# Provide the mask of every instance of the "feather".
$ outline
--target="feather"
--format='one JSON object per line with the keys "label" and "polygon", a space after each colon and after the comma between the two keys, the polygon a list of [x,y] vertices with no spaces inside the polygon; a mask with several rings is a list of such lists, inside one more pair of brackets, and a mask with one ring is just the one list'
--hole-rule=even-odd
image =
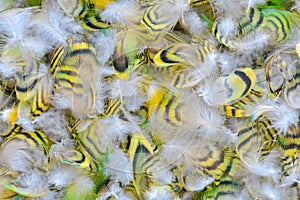
{"label": "feather", "polygon": [[[276,99],[266,99],[265,101],[258,103],[255,107],[253,111],[253,119],[255,119],[259,116],[263,114],[265,114],[272,122],[272,126],[274,129],[278,129],[281,134],[288,134],[290,130],[289,129],[290,126],[297,126],[298,122],[299,112],[295,109],[293,109],[289,107],[279,98],[274,98]],[[285,115],[285,113],[289,113],[289,116]],[[287,116],[283,118],[282,117],[282,116]]]}
{"label": "feather", "polygon": [[137,4],[136,1],[130,0],[121,0],[123,1],[119,1],[111,3],[107,5],[104,11],[102,11],[101,15],[104,21],[106,21],[112,24],[119,24],[128,28],[132,26],[132,24],[137,24],[140,17],[141,17],[138,9],[139,9]]}
{"label": "feather", "polygon": [[156,161],[152,146],[151,145],[148,141],[142,134],[138,133],[137,133],[133,135],[132,135],[130,140],[130,144],[128,154],[129,154],[130,162],[132,166],[133,181],[133,185],[137,194],[139,198],[143,198],[144,195],[148,188],[149,188],[151,180],[151,172],[154,168]]}
{"label": "feather", "polygon": [[42,10],[32,17],[31,21],[31,26],[35,33],[39,37],[45,39],[42,41],[47,41],[46,45],[51,48],[52,46],[56,47],[62,44],[66,44],[66,40],[70,37],[77,39],[82,38],[79,36],[83,31],[82,27],[72,18],[68,16],[64,15],[64,14],[61,10],[57,9],[58,5],[57,5],[56,1],[47,0],[42,2]]}
{"label": "feather", "polygon": [[159,40],[160,39],[169,31],[175,26],[178,21],[189,8],[188,4],[185,1],[181,0],[170,1],[168,0],[164,0],[160,1],[156,1],[152,4],[150,4],[148,8],[146,10],[143,17],[140,22],[147,30],[149,34],[147,36],[149,40],[154,42]]}
{"label": "feather", "polygon": [[122,151],[121,151],[117,149],[116,148],[114,152],[109,154],[108,157],[108,161],[109,162],[105,163],[105,174],[109,176],[116,181],[120,182],[124,186],[129,184],[129,183],[132,179],[132,168],[129,160]]}
{"label": "feather", "polygon": [[35,130],[36,129],[37,129],[41,130],[46,133],[50,140],[54,142],[57,142],[70,137],[67,128],[67,124],[66,119],[61,117],[62,113],[53,109],[50,109],[49,111],[35,118],[33,122]]}
{"label": "feather", "polygon": [[[242,1],[238,0],[212,0],[211,3],[213,4],[213,8],[216,9],[217,14],[220,16],[225,15],[224,19],[225,18],[228,17],[232,17],[237,18],[241,16],[243,12],[243,6]],[[231,12],[234,10],[236,12]]]}
{"label": "feather", "polygon": [[17,124],[21,125],[24,130],[32,132],[34,131],[34,127],[31,118],[28,113],[30,113],[30,109],[29,105],[25,102],[21,102],[18,107],[18,115],[16,123]]}
{"label": "feather", "polygon": [[48,190],[46,178],[42,171],[34,170],[26,173],[23,173],[19,175],[15,182],[15,184],[4,184],[5,187],[23,196],[32,197],[38,197],[44,195],[47,191]]}
{"label": "feather", "polygon": [[99,200],[105,200],[109,198],[109,197],[113,197],[122,200],[131,200],[128,195],[124,193],[124,189],[121,187],[120,187],[119,183],[111,182],[107,184],[107,190],[101,192],[101,196],[96,199]]}
{"label": "feather", "polygon": [[174,198],[172,192],[167,189],[167,188],[160,186],[152,185],[154,186],[151,186],[149,190],[145,193],[145,198],[150,200],[154,200],[158,199],[165,200],[173,199]]}
{"label": "feather", "polygon": [[208,26],[208,24],[202,20],[200,18],[196,12],[190,11],[186,13],[185,14],[180,20],[180,23],[183,28],[192,36],[199,37],[204,34],[204,33]]}
{"label": "feather", "polygon": [[101,140],[99,139],[99,143],[105,148],[106,147],[114,147],[115,145],[115,141],[117,141],[124,142],[128,133],[136,132],[140,132],[140,129],[135,123],[126,121],[122,119],[117,115],[118,116],[113,116],[102,119],[97,120],[97,132],[95,133],[97,138],[100,138],[101,138]]}
{"label": "feather", "polygon": [[210,176],[206,175],[202,175],[197,172],[193,173],[188,173],[188,174],[184,176],[184,186],[187,190],[192,191],[198,191],[202,190],[207,186],[211,184],[214,180],[214,178]]}
{"label": "feather", "polygon": [[71,184],[75,179],[81,175],[80,171],[75,168],[75,167],[65,164],[60,164],[62,163],[56,164],[53,163],[51,166],[51,170],[49,171],[48,178],[48,184],[52,185],[57,188],[60,189],[64,188]]}
{"label": "feather", "polygon": [[89,178],[84,176],[79,176],[81,177],[78,177],[67,187],[64,199],[69,200],[79,200],[84,199],[91,200],[96,198],[95,190],[93,181]]}
{"label": "feather", "polygon": [[107,34],[105,34],[101,32],[96,32],[89,35],[89,39],[95,48],[98,62],[102,65],[107,62],[114,52],[115,48],[116,44],[117,46],[117,42],[116,31],[113,29],[109,30],[107,30]]}
{"label": "feather", "polygon": [[37,8],[35,7],[31,7],[29,8],[19,8],[9,9],[1,12],[0,15],[0,31],[1,33],[7,35],[6,39],[7,39],[6,43],[7,45],[12,44],[15,42],[24,41],[26,40],[27,34],[28,29],[30,24],[30,17],[36,12]]}
{"label": "feather", "polygon": [[266,2],[266,0],[248,0],[248,5],[247,10],[249,10],[249,9],[254,7],[258,5],[265,4]]}
{"label": "feather", "polygon": [[238,28],[236,25],[237,23],[235,19],[229,17],[225,17],[227,18],[224,18],[219,21],[218,22],[218,29],[222,35],[222,36],[226,38],[230,37],[234,37],[237,33],[238,32],[237,28]]}

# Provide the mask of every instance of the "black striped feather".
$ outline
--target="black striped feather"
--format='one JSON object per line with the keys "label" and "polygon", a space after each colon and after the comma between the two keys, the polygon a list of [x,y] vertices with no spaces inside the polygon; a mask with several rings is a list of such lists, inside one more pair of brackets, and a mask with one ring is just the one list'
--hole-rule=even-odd
{"label": "black striped feather", "polygon": [[288,82],[283,88],[282,92],[285,100],[288,105],[293,108],[298,109],[300,108],[300,66],[297,66],[296,73]]}
{"label": "black striped feather", "polygon": [[150,99],[146,102],[145,106],[147,107],[148,113],[148,119],[152,120],[157,119],[159,122],[168,124],[174,126],[180,126],[182,125],[182,121],[181,104],[179,97],[174,93],[173,93],[166,88],[162,87],[164,88],[159,88],[155,89]]}
{"label": "black striped feather", "polygon": [[[94,48],[89,44],[85,42],[79,42],[73,43],[71,41],[67,50],[65,55],[62,56],[58,51],[54,56],[53,61],[55,69],[53,69],[54,73],[54,77],[56,78],[60,93],[67,97],[70,103],[70,108],[74,114],[83,115],[90,115],[88,116],[96,115],[96,111],[95,104],[96,106],[95,77],[95,73],[97,64],[96,53]],[[62,60],[61,65],[59,60],[55,60],[56,57]]]}
{"label": "black striped feather", "polygon": [[217,185],[214,184],[214,183],[206,187],[201,191],[200,191],[194,195],[193,199],[200,200],[219,200],[236,199],[240,192],[243,185],[242,183],[236,180],[232,180],[227,178],[225,178],[219,181],[221,182]]}
{"label": "black striped feather", "polygon": [[200,166],[199,170],[204,168],[204,172],[214,177],[216,183],[221,179],[224,177],[234,177],[234,176],[240,165],[240,162],[235,151],[231,149],[227,148],[223,149],[216,147],[211,150],[203,157],[202,157],[197,160],[197,164]]}
{"label": "black striped feather", "polygon": [[291,126],[290,129],[291,134],[281,135],[279,136],[278,140],[283,154],[281,158],[282,165],[283,171],[285,175],[289,175],[295,173],[299,173],[300,171],[300,132],[299,125],[297,126]]}
{"label": "black striped feather", "polygon": [[130,142],[129,151],[128,150],[130,160],[133,170],[133,185],[137,194],[138,194],[139,198],[143,199],[143,196],[145,192],[149,187],[149,185],[151,181],[151,170],[153,170],[153,165],[155,164],[156,160],[154,154],[153,149],[151,145],[143,135],[139,134],[134,134],[131,138]]}

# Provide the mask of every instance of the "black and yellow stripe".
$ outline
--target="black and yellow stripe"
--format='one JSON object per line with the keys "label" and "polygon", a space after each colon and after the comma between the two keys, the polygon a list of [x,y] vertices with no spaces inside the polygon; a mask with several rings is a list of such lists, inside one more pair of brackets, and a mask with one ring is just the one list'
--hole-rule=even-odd
{"label": "black and yellow stripe", "polygon": [[[73,43],[70,41],[69,47],[64,49],[60,49],[54,54],[53,61],[52,71],[57,82],[57,87],[62,94],[67,97],[70,102],[71,110],[77,114],[85,114],[92,115],[96,114],[95,106],[96,102],[95,81],[94,76],[96,69],[97,64],[96,53],[95,49],[89,44],[85,42],[79,42]],[[61,54],[65,51],[64,55]]]}
{"label": "black and yellow stripe", "polygon": [[106,107],[104,113],[106,116],[111,115],[117,114],[121,109],[123,105],[121,98],[117,98],[113,99],[109,99]]}
{"label": "black and yellow stripe", "polygon": [[82,27],[87,30],[90,31],[98,31],[102,29],[110,28],[112,26],[102,20],[94,3],[89,0],[71,0],[73,1],[65,0],[58,0],[58,2],[59,6],[63,9],[65,13],[71,16],[72,16],[82,22]]}
{"label": "black and yellow stripe", "polygon": [[[264,154],[272,147],[273,147],[275,141],[272,141],[274,136],[276,135],[271,135],[273,134],[273,130],[268,127],[268,121],[261,121],[259,126],[257,122],[249,122],[249,123],[238,128],[238,140],[239,138],[236,148],[238,153],[241,159],[246,165],[250,165],[254,163],[259,161]],[[271,139],[271,141],[266,141],[266,139]]]}
{"label": "black and yellow stripe", "polygon": [[266,9],[261,11],[263,16],[265,17],[264,22],[265,26],[262,28],[269,33],[274,41],[272,41],[272,44],[276,44],[283,41],[290,39],[291,31],[294,26],[298,26],[299,21],[299,16],[296,15],[288,11],[277,10],[273,9]]}
{"label": "black and yellow stripe", "polygon": [[130,160],[133,170],[133,185],[137,194],[139,198],[143,199],[143,195],[148,188],[151,181],[151,170],[153,170],[154,164],[155,166],[156,160],[154,154],[153,149],[151,145],[143,135],[139,134],[133,134],[130,140],[129,152],[128,150]]}
{"label": "black and yellow stripe", "polygon": [[65,48],[63,44],[62,46],[58,47],[53,53],[51,56],[51,59],[49,72],[53,75],[57,67],[58,66],[62,64],[63,59],[62,59],[66,53],[65,52]]}
{"label": "black and yellow stripe", "polygon": [[118,41],[115,50],[114,54],[112,56],[112,63],[115,70],[118,78],[128,80],[129,78],[129,73],[132,67],[136,64],[137,58],[136,53],[137,55],[137,52],[140,48],[138,31],[134,29],[129,29],[131,30],[122,30],[118,33],[117,37]]}
{"label": "black and yellow stripe", "polygon": [[[266,60],[264,64],[266,69],[266,79],[269,90],[271,93],[277,95],[281,91],[282,87],[285,83],[285,82],[293,79],[293,75],[291,71],[290,70],[288,65],[284,59],[280,54],[276,54],[269,56]],[[281,84],[278,84],[279,81],[275,79],[276,80],[271,79],[274,78],[271,76],[279,76],[277,75],[281,76],[283,81],[282,80]],[[276,69],[278,72],[278,74],[274,74],[275,71],[274,70]],[[274,83],[275,81],[277,87],[275,89]]]}
{"label": "black and yellow stripe", "polygon": [[87,8],[86,1],[84,0],[73,0],[69,1],[63,0],[59,0],[57,1],[59,5],[67,14],[75,17],[76,18],[80,18],[86,14],[87,14],[88,10]]}
{"label": "black and yellow stripe", "polygon": [[[155,41],[163,37],[165,33],[172,29],[173,26],[175,26],[176,22],[175,20],[170,18],[170,17],[163,9],[164,5],[160,2],[153,2],[147,9],[144,14],[143,18],[141,20],[141,24],[148,29],[148,36],[149,39],[149,35],[152,41]],[[172,4],[171,3],[171,2],[172,1],[166,3]]]}
{"label": "black and yellow stripe", "polygon": [[192,55],[196,55],[196,49],[194,49],[191,45],[187,44],[173,44],[166,48],[159,51],[154,55],[153,59],[153,63],[158,67],[166,67],[174,65],[185,65],[188,63],[189,65],[189,59],[183,56],[189,56],[188,52],[189,53]]}
{"label": "black and yellow stripe", "polygon": [[257,8],[251,8],[245,12],[244,16],[240,18],[237,25],[239,29],[240,34],[230,38],[224,36],[221,32],[219,28],[219,22],[215,22],[212,29],[213,34],[219,42],[232,49],[236,49],[241,41],[240,38],[244,37],[248,37],[255,33],[260,32],[260,31],[269,35],[267,45],[270,46],[275,45],[281,42],[287,41],[290,38],[293,27],[299,27],[299,16],[291,12],[287,11],[280,10],[274,9],[263,9],[261,10]]}
{"label": "black and yellow stripe", "polygon": [[50,104],[50,92],[51,94],[49,79],[48,81],[47,77],[42,77],[39,81],[38,87],[36,92],[33,98],[31,106],[31,112],[33,117],[39,116],[40,115],[45,112],[49,110]]}
{"label": "black and yellow stripe", "polygon": [[220,27],[220,22],[216,21],[215,21],[212,27],[212,33],[215,38],[222,44],[229,48],[234,49],[238,48],[237,47],[237,45],[236,41],[232,38],[227,37],[223,35],[222,30],[221,32],[219,25]]}
{"label": "black and yellow stripe", "polygon": [[77,132],[76,134],[80,143],[81,147],[82,146],[81,150],[82,152],[86,151],[87,155],[93,159],[91,160],[97,161],[101,160],[105,155],[106,151],[102,146],[101,148],[100,141],[101,139],[97,137],[96,133],[97,127],[97,119],[96,119],[91,122],[91,124],[83,131]]}
{"label": "black and yellow stripe", "polygon": [[19,100],[24,100],[24,101],[28,100],[32,98],[37,88],[38,78],[38,64],[34,61],[29,64],[24,66],[23,69],[23,71],[16,74],[16,83],[15,87],[16,95]]}
{"label": "black and yellow stripe", "polygon": [[10,135],[6,137],[5,141],[0,145],[2,146],[7,145],[11,142],[16,141],[23,141],[27,143],[30,148],[38,148],[46,155],[48,155],[48,150],[49,152],[51,142],[50,141],[44,133],[38,130],[37,130],[33,132],[25,131],[24,132],[20,126],[15,126],[12,131],[13,131]]}
{"label": "black and yellow stripe", "polygon": [[153,119],[153,117],[157,117],[161,122],[165,122],[172,125],[176,126],[180,126],[182,125],[182,121],[181,104],[177,96],[166,89],[162,88],[160,89],[156,89],[150,99],[146,102],[146,106],[148,109],[148,119]]}
{"label": "black and yellow stripe", "polygon": [[270,36],[268,43],[270,45],[278,44],[280,42],[287,41],[290,37],[291,31],[294,26],[298,26],[298,23],[299,17],[289,11],[285,11],[273,9],[266,9],[260,10],[257,8],[251,8],[247,14],[240,20],[239,27],[241,31],[244,36],[248,35],[255,31],[262,31],[268,33]]}
{"label": "black and yellow stripe", "polygon": [[239,27],[243,35],[245,35],[249,34],[254,31],[259,27],[261,26],[264,21],[264,17],[260,10],[259,10],[256,8],[250,8],[248,12],[239,20]]}
{"label": "black and yellow stripe", "polygon": [[222,114],[229,117],[233,117],[240,118],[249,117],[253,116],[253,113],[250,112],[252,111],[247,109],[247,105],[252,104],[253,106],[256,102],[257,101],[262,98],[262,92],[260,91],[256,91],[256,87],[255,89],[251,89],[248,95],[242,98],[236,102],[230,105],[221,105],[221,107],[220,109]]}
{"label": "black and yellow stripe", "polygon": [[88,168],[90,166],[91,162],[88,156],[87,156],[83,153],[81,151],[75,150],[71,149],[73,150],[68,150],[63,153],[61,160],[64,163],[74,166],[78,168]]}
{"label": "black and yellow stripe", "polygon": [[203,63],[209,53],[212,53],[214,50],[214,46],[206,40],[202,39],[196,39],[198,40],[194,40],[192,44],[180,43],[176,43],[169,46],[168,47],[161,50],[156,53],[153,58],[153,63],[158,67],[167,67],[175,65],[184,65],[182,66],[191,65],[195,65],[199,63]]}
{"label": "black and yellow stripe", "polygon": [[299,127],[293,125],[293,126],[290,127],[290,131],[291,133],[284,135],[280,135],[278,139],[279,144],[283,153],[282,157],[281,158],[282,168],[285,175],[289,175],[293,173],[299,173],[300,169],[300,131]]}
{"label": "black and yellow stripe", "polygon": [[264,136],[264,144],[263,149],[267,150],[266,151],[270,150],[276,146],[277,145],[278,135],[278,130],[277,130],[273,127],[272,123],[269,119],[265,118],[262,118],[264,119],[260,119],[257,123],[257,127],[258,131],[262,133]]}
{"label": "black and yellow stripe", "polygon": [[79,96],[83,95],[84,91],[84,87],[82,79],[79,76],[79,71],[75,68],[71,66],[60,66],[55,72],[55,77],[58,81],[59,86],[63,88],[63,90],[68,91],[69,95],[72,95],[74,92],[74,96]]}
{"label": "black and yellow stripe", "polygon": [[243,108],[238,106],[237,103],[236,104],[230,105],[222,105],[220,111],[221,109],[221,113],[226,116],[231,117],[241,118],[246,117],[250,117],[251,115],[251,113],[250,113]]}
{"label": "black and yellow stripe", "polygon": [[204,169],[204,172],[214,177],[215,179],[215,183],[218,184],[220,180],[224,177],[234,177],[234,176],[240,165],[240,162],[238,157],[235,151],[229,148],[222,149],[220,148],[215,147],[215,148],[209,151],[205,156],[198,159],[197,158],[197,163],[200,168],[198,169],[199,173],[202,174],[202,171],[199,171],[199,170]]}
{"label": "black and yellow stripe", "polygon": [[173,66],[167,67],[154,67],[154,69],[157,73],[157,77],[159,77],[163,83],[166,83],[174,87],[179,88],[185,88],[190,87],[194,85],[194,79],[193,81],[191,77],[188,77],[188,72],[184,70],[189,68],[188,66],[174,65]]}
{"label": "black and yellow stripe", "polygon": [[95,9],[95,5],[90,3],[88,6],[88,13],[82,17],[81,22],[82,20],[82,27],[87,30],[90,31],[98,31],[102,29],[110,28],[112,27],[110,24],[103,21],[100,16]]}
{"label": "black and yellow stripe", "polygon": [[225,96],[225,104],[227,105],[232,104],[236,102],[249,94],[251,90],[254,86],[256,81],[256,75],[253,69],[249,68],[245,68],[243,69],[237,69],[227,75],[222,77],[224,82],[224,86],[226,91]]}
{"label": "black and yellow stripe", "polygon": [[299,109],[300,107],[300,66],[297,66],[296,73],[288,82],[286,86],[283,87],[282,93],[284,98],[288,105],[294,108]]}
{"label": "black and yellow stripe", "polygon": [[219,181],[221,182],[217,185],[214,184],[214,183],[208,186],[207,186],[202,190],[196,193],[193,197],[193,199],[200,200],[219,200],[232,199],[236,199],[237,197],[240,193],[243,187],[243,186],[242,182],[228,178],[225,178]]}
{"label": "black and yellow stripe", "polygon": [[205,16],[205,18],[207,18],[211,21],[215,21],[216,17],[216,12],[211,1],[207,0],[190,0],[189,3],[192,8],[193,6],[193,11],[194,9],[197,13],[201,13],[201,17]]}

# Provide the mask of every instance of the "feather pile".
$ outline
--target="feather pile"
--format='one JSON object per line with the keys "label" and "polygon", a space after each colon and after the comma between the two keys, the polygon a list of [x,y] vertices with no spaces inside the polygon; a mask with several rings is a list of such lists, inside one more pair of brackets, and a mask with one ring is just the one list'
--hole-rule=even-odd
{"label": "feather pile", "polygon": [[210,0],[206,1],[188,0],[104,0],[2,0],[0,6],[0,199],[64,199],[68,200],[145,199],[300,199],[300,23],[299,2],[282,0]]}

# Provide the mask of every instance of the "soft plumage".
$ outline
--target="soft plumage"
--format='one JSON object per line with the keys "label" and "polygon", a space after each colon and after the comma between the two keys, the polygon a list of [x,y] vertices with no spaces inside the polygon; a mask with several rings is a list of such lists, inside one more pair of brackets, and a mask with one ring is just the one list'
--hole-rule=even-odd
{"label": "soft plumage", "polygon": [[300,164],[299,159],[299,58],[300,52],[299,33],[299,2],[283,0],[211,0],[207,1],[197,0],[117,0],[14,0],[1,0],[0,8],[0,199],[85,199],[90,200],[123,199],[299,199]]}

